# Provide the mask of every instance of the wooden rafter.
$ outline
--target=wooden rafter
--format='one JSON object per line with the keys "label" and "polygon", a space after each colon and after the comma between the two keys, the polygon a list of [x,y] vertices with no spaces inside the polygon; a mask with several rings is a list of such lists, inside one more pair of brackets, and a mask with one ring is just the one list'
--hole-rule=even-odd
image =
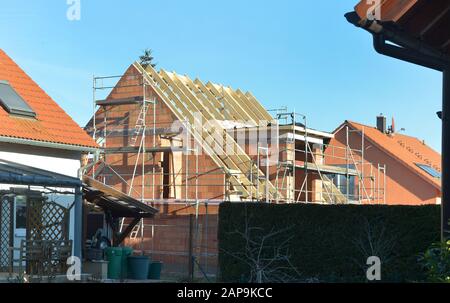
{"label": "wooden rafter", "polygon": [[225,116],[221,110],[210,101],[201,90],[197,88],[195,84],[189,77],[185,76],[182,77],[176,74],[174,74],[175,80],[177,83],[178,81],[182,83],[182,85],[186,86],[194,96],[200,100],[204,107],[208,108],[213,116],[218,120],[226,120]]}
{"label": "wooden rafter", "polygon": [[[201,113],[203,120],[211,123],[214,128],[222,130],[223,137],[215,138],[218,132],[209,133],[210,138],[216,139],[215,141],[216,147],[221,146],[220,154],[219,156],[227,165],[230,169],[241,172],[239,180],[247,187],[255,187],[248,178],[247,175],[252,168],[253,164],[251,159],[230,135],[222,127],[208,109],[203,110],[202,105],[194,95],[185,87],[179,81],[180,86],[178,86],[172,78],[175,78],[174,75],[161,70],[160,73],[163,79],[172,87],[174,91],[183,102],[188,105],[189,109],[193,112]],[[252,170],[257,171],[258,169],[255,165]],[[256,192],[256,187],[252,190]]]}
{"label": "wooden rafter", "polygon": [[245,95],[253,104],[254,106],[259,108],[260,110],[260,112],[265,113],[266,116],[269,121],[273,119],[267,111],[257,99],[249,92],[248,91]]}
{"label": "wooden rafter", "polygon": [[270,114],[255,98],[252,100],[247,96],[240,90],[238,88],[238,90],[234,92],[243,102],[247,102],[248,106],[258,112],[258,114],[260,118],[260,120],[272,121],[274,119],[273,118]]}
{"label": "wooden rafter", "polygon": [[236,116],[234,112],[230,111],[230,109],[229,108],[225,108],[223,101],[220,97],[216,97],[206,86],[205,84],[198,79],[197,78],[194,82],[197,87],[204,95],[210,102],[212,105],[218,107],[220,111],[221,111],[223,116],[223,120],[238,120],[239,118],[240,117]]}
{"label": "wooden rafter", "polygon": [[224,92],[221,88],[215,85],[210,82],[209,82],[205,85],[216,98],[217,99],[224,103],[224,107],[229,109],[233,114],[234,117],[236,117],[235,121],[249,121],[248,116],[240,106],[239,106],[234,102],[230,102],[230,101]]}
{"label": "wooden rafter", "polygon": [[[142,73],[143,73],[149,81],[153,83],[152,87],[162,100],[172,111],[180,121],[188,121],[190,125],[194,124],[195,117],[190,112],[188,108],[183,103],[179,101],[177,97],[168,85],[153,68],[149,66],[145,71],[139,63],[134,63],[135,67]],[[229,175],[230,171],[222,160],[217,155],[209,145],[202,145],[203,149],[219,167],[223,168]],[[248,198],[250,194],[246,188],[241,183],[236,176],[230,175],[230,183],[238,190],[241,191],[244,198]],[[200,143],[204,141],[198,132],[192,131],[191,128],[191,133],[196,141],[196,142]]]}

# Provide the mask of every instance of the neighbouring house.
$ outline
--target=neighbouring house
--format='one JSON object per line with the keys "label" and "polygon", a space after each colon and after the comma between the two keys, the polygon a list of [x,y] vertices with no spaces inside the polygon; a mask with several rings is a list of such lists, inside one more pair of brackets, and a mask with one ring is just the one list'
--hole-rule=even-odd
{"label": "neighbouring house", "polygon": [[[270,112],[249,92],[210,82],[205,82],[162,69],[158,71],[149,66],[144,69],[137,61],[129,67],[123,75],[116,77],[100,77],[94,79],[95,109],[92,119],[85,128],[101,146],[101,157],[86,174],[91,178],[158,209],[160,214],[155,218],[145,220],[135,227],[125,243],[152,255],[154,259],[164,261],[164,272],[186,276],[194,263],[198,275],[216,275],[217,255],[217,217],[219,205],[223,202],[296,203],[300,202],[317,203],[359,203],[371,197],[363,197],[363,193],[349,195],[350,190],[343,192],[336,181],[358,177],[359,173],[357,169],[342,166],[332,161],[333,155],[324,154],[335,135],[308,127],[306,117],[283,109]],[[128,228],[130,220],[122,220],[120,229]],[[341,160],[353,162],[349,154]]]}
{"label": "neighbouring house", "polygon": [[[80,228],[81,218],[75,218],[75,209],[81,209],[82,193],[82,182],[80,178],[81,159],[83,154],[96,153],[98,146],[94,140],[85,133],[60,106],[13,61],[4,51],[0,50],[0,251],[0,272],[10,265],[9,251],[11,247],[20,248],[23,240],[78,240],[74,245],[75,254],[80,256],[81,248],[80,233],[75,232],[74,228]],[[13,257],[17,259],[21,253],[16,250]]]}
{"label": "neighbouring house", "polygon": [[[346,121],[334,131],[334,137],[331,141],[331,145],[343,147],[347,145],[351,148],[363,150],[363,157],[367,159],[367,163],[377,163],[377,165],[365,165],[363,169],[369,173],[369,178],[361,180],[359,190],[368,192],[369,196],[379,196],[378,203],[393,205],[405,205],[440,204],[441,200],[441,158],[440,154],[427,145],[424,140],[398,133],[393,126],[387,127],[386,117],[379,115],[377,119],[377,126],[373,127],[350,121]],[[378,191],[372,190],[379,174],[386,175],[378,181],[384,183],[384,190]],[[361,153],[355,156],[360,158]]]}

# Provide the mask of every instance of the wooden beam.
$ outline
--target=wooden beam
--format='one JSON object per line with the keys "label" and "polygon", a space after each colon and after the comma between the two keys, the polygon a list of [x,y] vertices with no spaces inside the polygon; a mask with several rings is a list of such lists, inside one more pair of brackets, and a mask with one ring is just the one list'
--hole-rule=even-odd
{"label": "wooden beam", "polygon": [[248,105],[248,103],[237,96],[234,92],[230,87],[224,87],[224,91],[231,101],[232,100],[242,108],[243,108],[245,112],[248,116],[249,120],[253,120],[255,124],[259,124],[260,120],[261,121],[260,117],[255,109]]}
{"label": "wooden beam", "polygon": [[119,246],[125,239],[133,230],[133,228],[143,219],[141,218],[134,218],[132,221],[123,232],[119,233],[115,238],[116,238],[114,245],[115,246]]}
{"label": "wooden beam", "polygon": [[213,94],[211,92],[206,86],[206,85],[201,82],[201,80],[197,79],[193,82],[197,87],[206,97],[210,102],[211,105],[217,108],[221,111],[223,119],[221,120],[237,120],[240,118],[239,117],[235,115],[235,113],[224,107],[223,101],[219,99]]}
{"label": "wooden beam", "polygon": [[265,112],[266,117],[271,120],[273,120],[272,116],[271,116],[258,100],[257,101],[256,97],[249,92],[245,93],[245,96],[251,101],[254,106],[260,108],[260,111],[264,113]]}
{"label": "wooden beam", "polygon": [[238,121],[257,123],[250,118],[249,117],[249,116],[242,107],[233,100],[231,100],[224,90],[224,88],[210,82],[209,81],[206,85],[206,86],[216,98],[216,99],[221,100],[224,104],[225,108],[227,108],[234,113],[234,116],[236,116]]}
{"label": "wooden beam", "polygon": [[262,104],[254,98],[252,99],[247,96],[239,89],[235,93],[248,103],[249,107],[252,108],[256,109],[260,115],[264,119],[268,121],[272,121],[274,119]]}
{"label": "wooden beam", "polygon": [[[219,156],[228,166],[228,168],[241,171],[242,175],[246,177],[248,166],[242,165],[242,163],[251,162],[251,160],[237,143],[222,127],[214,118],[212,114],[205,107],[205,111],[201,111],[202,105],[191,92],[185,88],[184,91],[172,80],[170,75],[163,70],[161,70],[162,77],[172,88],[182,100],[186,104],[188,104],[192,112],[196,112],[201,113],[204,121],[208,121],[217,129],[221,130],[220,138],[216,138],[217,132],[207,134],[211,137],[208,137],[214,139],[216,146],[220,146]],[[253,186],[250,180],[246,179],[238,178],[246,186]],[[203,130],[202,132],[202,138],[203,136]]]}
{"label": "wooden beam", "polygon": [[204,94],[201,90],[199,90],[190,78],[186,76],[181,77],[176,74],[173,74],[175,82],[176,82],[182,89],[184,85],[192,95],[196,98],[200,100],[204,107],[208,108],[210,112],[214,117],[215,119],[220,120],[224,120],[226,119],[223,113],[221,112],[219,107],[213,105],[211,102]]}
{"label": "wooden beam", "polygon": [[[153,89],[181,122],[188,120],[188,121],[192,126],[195,119],[190,112],[183,103],[178,100],[177,96],[173,93],[168,85],[152,67],[149,65],[145,71],[140,64],[136,62],[135,67],[146,75],[149,81],[153,81]],[[190,131],[197,143],[201,145],[203,149],[219,167],[228,170],[224,162],[217,155],[210,146],[200,144],[204,141],[198,132]],[[231,176],[230,182],[241,190],[243,191],[243,198],[249,197],[249,193],[245,187],[241,184],[237,178]]]}
{"label": "wooden beam", "polygon": [[[254,187],[252,191],[256,192],[256,188],[248,178],[247,175],[253,168],[253,171],[257,171],[260,169],[255,165],[254,165],[251,159],[229,133],[224,130],[220,124],[215,121],[213,116],[208,109],[201,111],[202,105],[196,97],[179,81],[180,86],[174,81],[175,77],[173,73],[168,73],[161,69],[161,76],[172,88],[179,98],[181,98],[184,104],[188,104],[191,110],[202,114],[203,119],[210,122],[216,128],[223,130],[223,142],[222,142],[222,138],[216,138],[216,145],[221,143],[225,144],[224,145],[221,151],[224,154],[219,156],[222,160],[229,165],[228,167],[241,173],[238,179],[247,187]],[[267,182],[271,192],[273,195],[275,193],[276,189],[270,181],[266,179],[260,187],[260,193],[265,193],[265,183]],[[209,134],[214,139],[215,134]],[[230,100],[230,102],[237,102],[234,100]],[[261,170],[259,174],[264,174]],[[262,182],[259,179],[258,182]]]}
{"label": "wooden beam", "polygon": [[361,19],[365,20],[371,12],[375,9],[379,10],[381,14],[381,21],[392,21],[396,22],[411,8],[416,4],[417,4],[419,0],[401,0],[403,1],[395,0],[388,0],[380,1],[380,4],[374,6],[374,1],[367,1],[363,0],[355,8],[355,10],[358,14]]}
{"label": "wooden beam", "polygon": [[[83,182],[89,186],[103,192],[107,196],[111,196],[117,198],[118,200],[122,200],[128,204],[134,206],[139,209],[143,212],[146,212],[150,214],[154,214],[159,213],[157,209],[147,205],[127,195],[113,188],[102,183],[87,176],[83,176]],[[122,206],[125,207],[127,206]]]}

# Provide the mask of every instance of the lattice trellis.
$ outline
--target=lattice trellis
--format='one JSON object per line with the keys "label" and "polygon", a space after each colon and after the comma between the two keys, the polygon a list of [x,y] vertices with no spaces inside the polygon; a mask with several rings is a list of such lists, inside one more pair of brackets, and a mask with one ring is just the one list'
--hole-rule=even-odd
{"label": "lattice trellis", "polygon": [[[27,258],[27,271],[31,274],[41,274],[45,275],[60,272],[66,267],[65,261],[71,255],[72,243],[68,240],[69,236],[69,210],[53,202],[48,202],[41,199],[29,199],[27,206],[27,229],[26,254],[31,253]],[[39,256],[32,259],[33,251],[39,252]]]}
{"label": "lattice trellis", "polygon": [[9,249],[13,244],[13,238],[12,234],[13,228],[13,203],[7,198],[2,198],[0,201],[0,272],[6,272],[8,269],[10,261],[9,258]]}
{"label": "lattice trellis", "polygon": [[67,240],[69,236],[68,232],[69,210],[53,202],[48,202],[40,200],[31,199],[28,201],[27,214],[27,240],[39,240],[58,241]]}

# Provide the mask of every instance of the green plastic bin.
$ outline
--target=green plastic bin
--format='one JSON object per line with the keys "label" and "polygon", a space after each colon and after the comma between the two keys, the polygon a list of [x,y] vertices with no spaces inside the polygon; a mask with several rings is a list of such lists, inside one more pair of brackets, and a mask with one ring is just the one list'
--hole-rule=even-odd
{"label": "green plastic bin", "polygon": [[149,267],[148,278],[151,280],[160,280],[161,278],[161,274],[163,263],[158,261],[155,261],[151,262]]}
{"label": "green plastic bin", "polygon": [[121,266],[121,275],[122,279],[126,279],[128,274],[128,257],[132,255],[133,253],[133,248],[129,247],[122,247]]}
{"label": "green plastic bin", "polygon": [[118,247],[109,247],[105,249],[105,252],[106,258],[108,262],[108,278],[111,279],[119,279],[121,278],[122,266],[122,248]]}
{"label": "green plastic bin", "polygon": [[147,280],[150,260],[147,256],[129,256],[128,259],[128,278],[134,280]]}

